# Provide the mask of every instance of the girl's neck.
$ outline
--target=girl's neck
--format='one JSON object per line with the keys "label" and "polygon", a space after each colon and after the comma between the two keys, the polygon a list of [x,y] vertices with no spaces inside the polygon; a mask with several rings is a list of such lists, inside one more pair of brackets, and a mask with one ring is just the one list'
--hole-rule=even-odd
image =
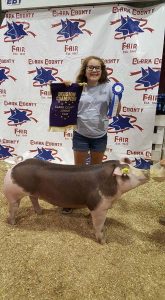
{"label": "girl's neck", "polygon": [[98,85],[98,82],[92,82],[88,81],[87,83],[88,87],[94,87]]}

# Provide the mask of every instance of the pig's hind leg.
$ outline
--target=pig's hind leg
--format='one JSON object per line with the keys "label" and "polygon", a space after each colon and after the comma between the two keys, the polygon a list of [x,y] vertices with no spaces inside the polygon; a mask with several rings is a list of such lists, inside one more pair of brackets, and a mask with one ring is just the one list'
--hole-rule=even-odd
{"label": "pig's hind leg", "polygon": [[14,225],[15,225],[16,222],[15,219],[20,203],[20,199],[16,200],[17,199],[13,199],[9,197],[8,196],[9,206],[9,214],[8,219],[7,219],[9,224]]}
{"label": "pig's hind leg", "polygon": [[7,200],[8,200],[9,210],[9,215],[7,220],[9,224],[14,225],[16,223],[15,219],[20,203],[21,198],[19,194],[15,193],[15,190],[12,185],[11,189],[10,186],[5,185],[4,188],[4,194]]}
{"label": "pig's hind leg", "polygon": [[100,244],[104,244],[106,242],[103,231],[105,221],[107,212],[107,211],[108,210],[104,209],[105,210],[101,209],[98,208],[92,211],[91,212],[93,226],[95,230],[95,235],[97,240]]}
{"label": "pig's hind leg", "polygon": [[25,195],[25,193],[23,189],[20,186],[13,182],[13,179],[11,174],[12,170],[8,170],[8,171],[4,179],[4,183],[3,190],[5,196],[8,201],[9,207],[9,212],[8,223],[12,225],[16,224],[15,223],[15,219],[19,206],[21,198]]}
{"label": "pig's hind leg", "polygon": [[31,201],[34,208],[34,210],[38,215],[42,214],[42,209],[39,204],[38,199],[38,197],[36,196],[30,195],[29,197]]}

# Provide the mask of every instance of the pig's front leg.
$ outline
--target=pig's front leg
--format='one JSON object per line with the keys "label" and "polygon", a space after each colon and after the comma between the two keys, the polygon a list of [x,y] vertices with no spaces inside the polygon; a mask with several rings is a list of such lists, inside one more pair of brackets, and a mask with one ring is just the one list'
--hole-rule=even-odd
{"label": "pig's front leg", "polygon": [[98,208],[92,211],[91,212],[93,226],[95,230],[95,235],[97,240],[100,244],[104,244],[106,242],[105,237],[103,231],[105,221],[107,212],[107,209],[100,209]]}
{"label": "pig's front leg", "polygon": [[42,209],[39,204],[38,199],[38,197],[34,196],[29,196],[30,199],[33,205],[34,209],[34,210],[38,215],[42,214]]}

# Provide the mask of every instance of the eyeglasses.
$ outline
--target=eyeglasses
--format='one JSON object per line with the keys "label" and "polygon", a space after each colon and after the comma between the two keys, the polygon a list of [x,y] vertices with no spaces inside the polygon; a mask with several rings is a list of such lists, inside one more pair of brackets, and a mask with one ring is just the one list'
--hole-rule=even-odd
{"label": "eyeglasses", "polygon": [[97,71],[101,71],[101,66],[97,66],[89,65],[90,66],[86,66],[86,69],[90,70],[88,71],[93,71],[95,69]]}

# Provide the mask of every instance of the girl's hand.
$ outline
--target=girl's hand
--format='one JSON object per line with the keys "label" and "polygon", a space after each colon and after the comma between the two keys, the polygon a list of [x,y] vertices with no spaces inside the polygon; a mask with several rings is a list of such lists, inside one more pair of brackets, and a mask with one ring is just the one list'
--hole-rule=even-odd
{"label": "girl's hand", "polygon": [[69,86],[73,83],[70,81],[63,81],[63,83],[67,86]]}

